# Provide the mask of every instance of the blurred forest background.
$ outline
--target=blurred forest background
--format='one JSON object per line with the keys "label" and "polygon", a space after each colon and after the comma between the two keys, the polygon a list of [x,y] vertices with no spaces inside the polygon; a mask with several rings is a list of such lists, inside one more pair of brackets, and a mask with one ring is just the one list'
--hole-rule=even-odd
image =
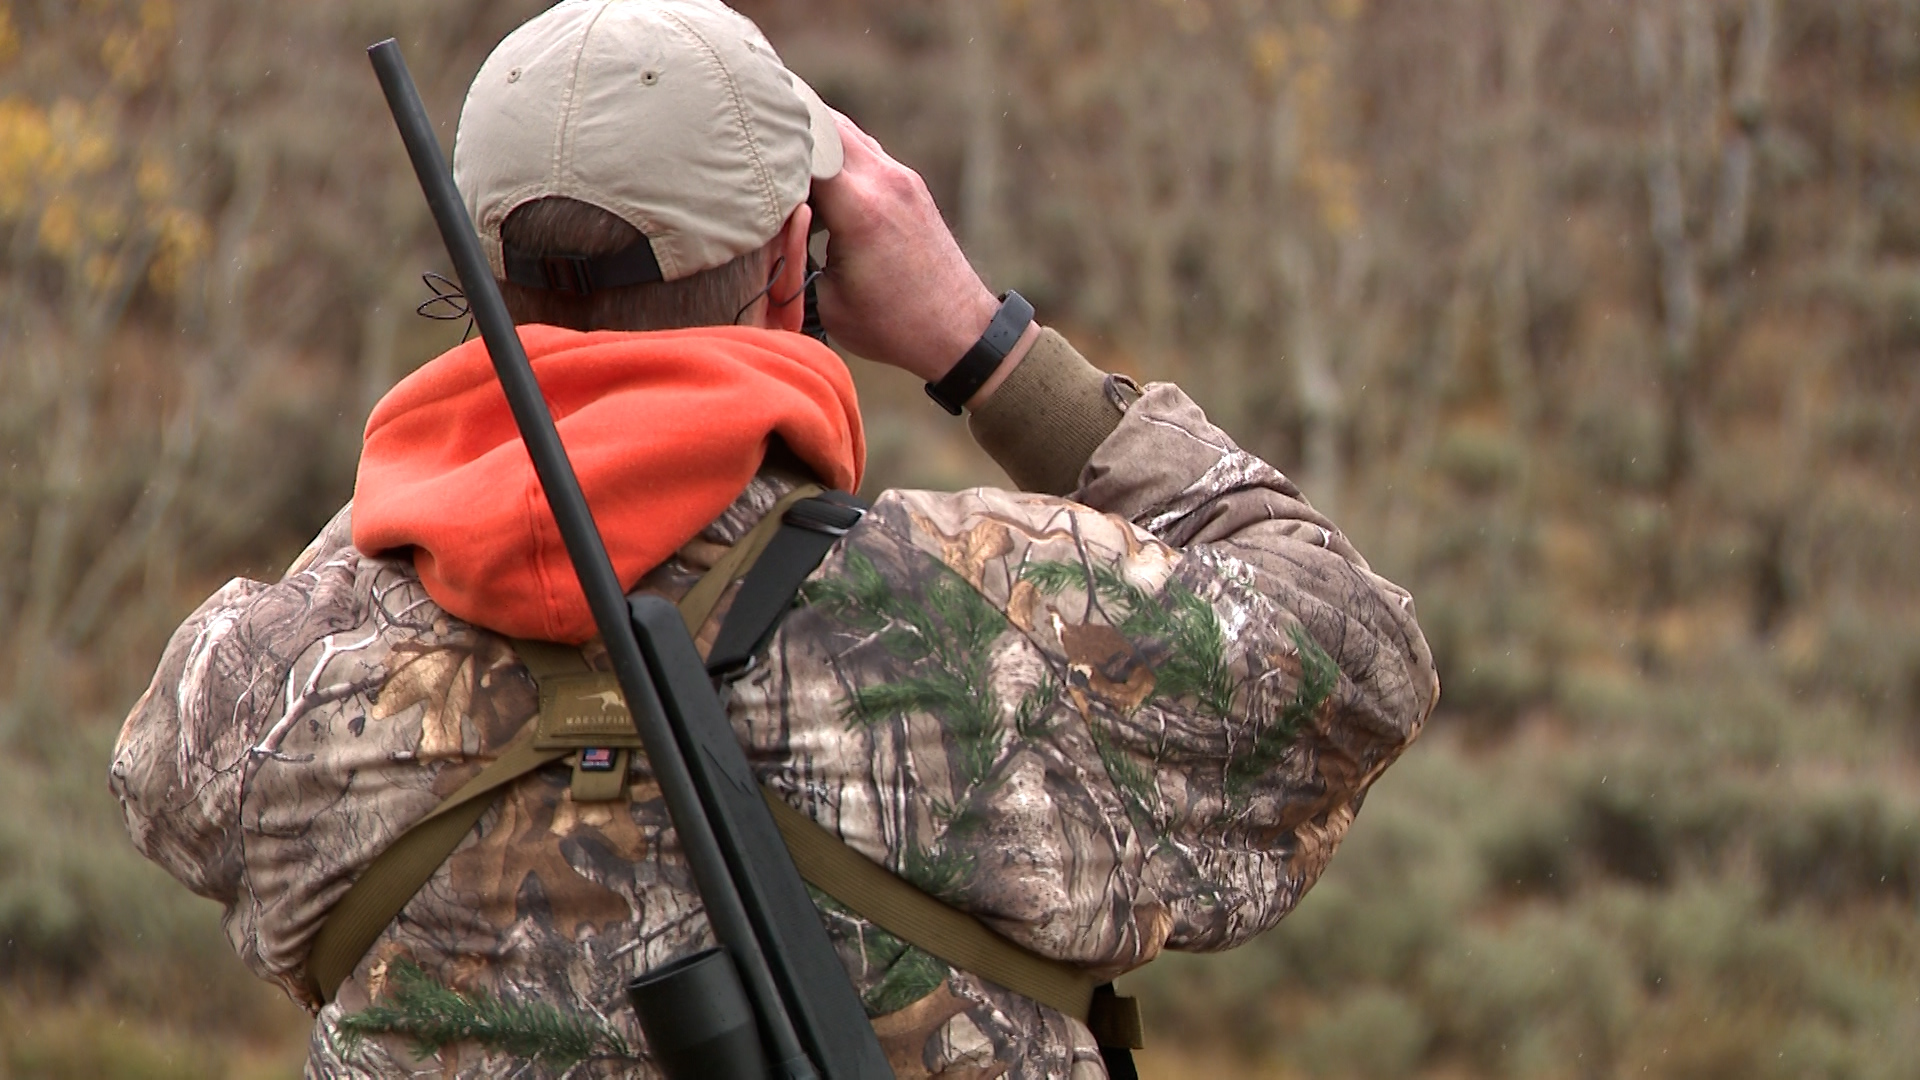
{"label": "blurred forest background", "polygon": [[[990,283],[1022,290],[1101,365],[1186,386],[1232,434],[1294,475],[1387,575],[1415,591],[1446,689],[1430,732],[1380,784],[1330,873],[1279,930],[1235,954],[1164,960],[1126,982],[1149,999],[1150,1077],[1913,1077],[1920,1055],[1920,28],[1917,0],[758,0],[745,4],[797,70],[925,176]],[[363,418],[393,381],[458,338],[458,327],[417,319],[421,271],[447,266],[361,50],[399,36],[448,143],[466,83],[493,42],[543,5],[534,0],[0,0],[0,1076],[294,1076],[305,1018],[245,975],[218,931],[216,912],[133,855],[103,782],[111,743],[174,625],[228,576],[274,577],[350,492]],[[873,487],[996,482],[993,467],[906,381],[856,364],[870,414]]]}

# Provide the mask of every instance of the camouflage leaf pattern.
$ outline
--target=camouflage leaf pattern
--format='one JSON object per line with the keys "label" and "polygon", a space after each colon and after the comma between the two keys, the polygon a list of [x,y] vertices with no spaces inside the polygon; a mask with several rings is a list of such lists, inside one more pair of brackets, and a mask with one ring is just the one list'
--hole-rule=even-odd
{"label": "camouflage leaf pattern", "polygon": [[[1274,925],[1319,876],[1373,781],[1421,730],[1439,688],[1408,594],[1378,576],[1280,473],[1237,448],[1175,387],[1151,386],[1091,459],[1073,501],[998,490],[886,493],[821,565],[759,664],[731,688],[729,716],[766,783],[867,856],[1033,950],[1112,977],[1163,951],[1230,948]],[[425,594],[409,563],[354,552],[344,510],[278,583],[231,582],[183,624],[122,734],[110,777],[137,845],[196,891],[224,904],[229,938],[244,962],[317,1012],[308,1076],[560,1076],[554,1068],[469,1041],[420,1059],[406,1036],[369,1036],[350,1050],[338,1022],[387,996],[388,973],[418,967],[447,988],[506,1007],[541,1002],[644,1047],[619,991],[626,977],[711,943],[708,927],[645,761],[635,762],[630,805],[573,803],[564,769],[546,769],[508,789],[322,1010],[305,989],[305,954],[327,910],[376,853],[494,757],[537,712],[537,690],[505,640],[449,616]],[[1104,1072],[1085,1026],[928,956],[821,897],[824,918],[900,1077],[1100,1077]],[[787,488],[764,476],[721,519],[642,585],[674,599]],[[654,1075],[643,1057],[605,1055],[569,1066],[567,1077]]]}

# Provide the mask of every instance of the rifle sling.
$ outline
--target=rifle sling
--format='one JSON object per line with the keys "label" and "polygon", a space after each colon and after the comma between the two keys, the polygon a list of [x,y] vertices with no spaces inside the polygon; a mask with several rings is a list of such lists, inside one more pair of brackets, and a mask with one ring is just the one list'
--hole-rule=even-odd
{"label": "rifle sling", "polygon": [[568,750],[535,751],[531,730],[511,743],[499,757],[377,856],[358,880],[329,911],[312,945],[307,966],[309,989],[317,999],[328,1003],[380,934],[470,832],[493,801],[492,796],[506,784],[568,754]]}
{"label": "rifle sling", "polygon": [[[608,709],[573,740],[564,732],[565,706],[620,688],[614,675],[594,671],[577,648],[547,642],[515,639],[513,646],[540,689],[540,719],[505,748],[500,756],[382,851],[329,911],[311,947],[307,967],[309,989],[319,1001],[329,1002],[382,932],[470,832],[493,801],[487,797],[535,769],[595,746],[620,748],[617,798],[625,796],[625,751],[638,746],[637,734],[623,705]],[[726,590],[757,558],[780,528],[787,508],[824,490],[818,485],[801,485],[781,500],[706,573],[681,602],[690,633],[696,633]],[[584,779],[576,759],[575,781]]]}
{"label": "rifle sling", "polygon": [[[382,852],[328,914],[308,957],[310,988],[328,1002],[381,933],[476,825],[499,789],[542,766],[575,754],[576,799],[581,793],[580,752],[591,747],[618,748],[619,777],[624,781],[626,753],[639,745],[623,705],[584,718],[572,707],[619,689],[614,674],[590,670],[578,648],[515,639],[516,650],[541,688],[541,718],[494,761]],[[1085,1022],[1102,1048],[1140,1048],[1144,1032],[1136,999],[1120,996],[1080,968],[1040,956],[1000,936],[975,918],[936,899],[878,865],[763,785],[762,794],[803,879],[870,922],[936,958]],[[721,676],[747,665],[826,552],[864,513],[863,503],[808,485],[783,499],[683,598],[680,607],[690,631],[701,627],[735,578],[746,575],[708,657],[709,670]]]}

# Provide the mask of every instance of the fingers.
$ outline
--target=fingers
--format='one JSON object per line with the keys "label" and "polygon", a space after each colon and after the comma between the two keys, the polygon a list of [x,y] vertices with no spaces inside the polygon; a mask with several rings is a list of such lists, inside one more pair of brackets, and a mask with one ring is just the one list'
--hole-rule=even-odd
{"label": "fingers", "polygon": [[877,141],[849,118],[836,110],[832,110],[843,141],[843,146],[849,142],[857,143],[867,154],[883,157],[887,156],[884,150]]}
{"label": "fingers", "polygon": [[857,232],[871,216],[864,203],[871,201],[871,188],[886,172],[905,168],[887,154],[879,143],[845,116],[835,111],[843,149],[843,167],[835,176],[814,182],[811,199],[821,215],[821,225],[831,233]]}
{"label": "fingers", "polygon": [[951,367],[990,321],[996,302],[968,263],[919,175],[887,154],[878,141],[843,116],[838,116],[845,160],[840,174],[814,184],[813,203],[829,236],[824,276],[819,282],[820,316],[832,338],[858,354],[932,380]]}

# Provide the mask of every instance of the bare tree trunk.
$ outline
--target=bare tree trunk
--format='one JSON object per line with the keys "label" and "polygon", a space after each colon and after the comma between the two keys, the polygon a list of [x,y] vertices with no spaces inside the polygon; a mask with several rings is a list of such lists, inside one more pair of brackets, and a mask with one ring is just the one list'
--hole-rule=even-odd
{"label": "bare tree trunk", "polygon": [[1172,191],[1167,190],[1160,172],[1168,167],[1163,160],[1164,144],[1146,107],[1152,96],[1138,87],[1128,87],[1122,92],[1133,99],[1134,113],[1142,118],[1126,126],[1127,138],[1121,152],[1133,166],[1124,169],[1127,204],[1133,238],[1133,289],[1130,301],[1140,342],[1155,358],[1165,358],[1173,353],[1180,300],[1173,275],[1175,249],[1182,224]]}
{"label": "bare tree trunk", "polygon": [[961,68],[967,118],[959,197],[959,232],[975,266],[984,272],[1001,269],[1005,253],[1002,200],[1002,123],[1005,110],[1003,85],[998,73],[999,6],[977,0],[948,0],[962,56]]}
{"label": "bare tree trunk", "polygon": [[131,514],[117,527],[97,557],[85,569],[66,600],[60,604],[61,613],[51,630],[60,644],[70,648],[89,640],[126,577],[145,560],[151,542],[164,526],[183,487],[202,431],[201,418],[207,407],[206,373],[191,366],[185,373],[183,397],[162,429],[159,454]]}
{"label": "bare tree trunk", "polygon": [[1492,293],[1494,353],[1515,431],[1531,438],[1541,412],[1528,327],[1532,318],[1529,278],[1531,273],[1533,239],[1538,229],[1538,195],[1534,164],[1534,136],[1539,124],[1538,63],[1555,6],[1542,0],[1507,0],[1504,8],[1502,50],[1505,100],[1499,108],[1499,186],[1490,217],[1496,230]]}
{"label": "bare tree trunk", "polygon": [[[369,305],[362,323],[360,360],[359,419],[364,419],[378,402],[399,381],[398,339],[401,326],[416,309],[405,299],[410,288],[418,285],[420,279],[410,271],[396,271],[390,278],[378,301]],[[465,329],[466,319],[457,319],[444,325]]]}
{"label": "bare tree trunk", "polygon": [[1748,230],[1755,173],[1755,143],[1765,118],[1768,80],[1775,33],[1777,0],[1748,0],[1734,59],[1730,108],[1734,125],[1725,148],[1719,194],[1707,247],[1710,262],[1716,270],[1723,270],[1743,254]]}
{"label": "bare tree trunk", "polygon": [[1343,396],[1333,366],[1325,320],[1326,290],[1299,203],[1303,131],[1297,106],[1283,84],[1271,103],[1269,205],[1265,216],[1275,224],[1270,268],[1283,315],[1285,353],[1294,374],[1293,390],[1299,409],[1302,455],[1298,478],[1314,503],[1326,513],[1337,516],[1344,479],[1341,466],[1340,437],[1345,421]]}
{"label": "bare tree trunk", "polygon": [[[1649,203],[1649,229],[1656,256],[1658,289],[1661,301],[1663,357],[1669,381],[1680,383],[1693,363],[1699,323],[1701,288],[1696,254],[1687,227],[1680,144],[1681,92],[1670,69],[1665,18],[1643,5],[1636,26],[1635,65],[1641,88],[1658,110],[1655,129],[1646,152],[1645,181]],[[1671,450],[1667,463],[1669,483],[1679,480],[1686,463]]]}
{"label": "bare tree trunk", "polygon": [[[1664,427],[1661,474],[1664,519],[1648,542],[1647,587],[1641,610],[1649,626],[1676,601],[1679,588],[1682,492],[1692,472],[1695,439],[1691,387],[1696,366],[1701,304],[1699,261],[1687,225],[1681,139],[1686,113],[1686,70],[1676,73],[1670,55],[1676,14],[1685,27],[1699,23],[1698,0],[1683,0],[1677,11],[1664,0],[1644,0],[1637,13],[1633,45],[1635,77],[1643,97],[1655,111],[1654,128],[1645,151],[1644,174],[1661,318],[1660,384],[1662,389]],[[1640,649],[1644,664],[1657,660],[1651,637],[1646,637]]]}
{"label": "bare tree trunk", "polygon": [[64,589],[75,508],[88,472],[87,451],[93,439],[95,351],[76,346],[61,357],[68,374],[50,404],[50,436],[43,445],[42,479],[31,507],[32,522],[26,560],[25,590],[16,632],[20,663],[18,673],[22,686],[35,685],[54,609]]}
{"label": "bare tree trunk", "polygon": [[[1756,144],[1764,132],[1775,49],[1778,0],[1747,0],[1733,57],[1727,108],[1731,125],[1721,161],[1721,174],[1708,244],[1709,265],[1727,297],[1722,319],[1730,325],[1739,323],[1754,301],[1746,277],[1737,272],[1746,254],[1757,168]],[[1750,581],[1752,612],[1750,627],[1757,637],[1768,638],[1779,628],[1799,599],[1793,566],[1803,507],[1813,490],[1814,423],[1809,404],[1814,395],[1810,387],[1790,397],[1780,432],[1781,466],[1766,506],[1753,513],[1748,523],[1753,539]]]}
{"label": "bare tree trunk", "polygon": [[[60,349],[51,330],[52,320],[40,305],[30,302],[24,274],[10,272],[11,285],[5,296],[4,322],[0,322],[0,348],[11,362],[0,366],[0,436],[26,451],[24,461],[14,457],[5,478],[9,496],[4,505],[7,529],[0,536],[9,542],[0,551],[0,627],[18,627],[12,612],[24,604],[31,585],[30,558],[32,525],[45,494],[36,457],[32,455],[33,433],[45,430],[57,396]],[[28,267],[34,251],[34,228],[24,224],[13,229],[8,248],[9,269]]]}
{"label": "bare tree trunk", "polygon": [[[1741,288],[1728,282],[1729,272],[1745,251],[1755,185],[1755,142],[1763,122],[1777,16],[1777,0],[1747,0],[1728,85],[1723,87],[1713,15],[1697,0],[1674,4],[1645,0],[1636,14],[1633,58],[1636,81],[1655,118],[1644,167],[1662,322],[1661,382],[1665,425],[1661,485],[1666,521],[1652,545],[1647,612],[1662,613],[1680,598],[1679,566],[1692,510],[1689,492],[1701,453],[1703,399],[1707,395],[1708,303],[1717,296],[1716,326],[1739,317]],[[1703,240],[1692,235],[1686,203],[1689,164],[1704,179],[1711,179],[1716,197],[1705,216]],[[1777,538],[1762,536],[1762,550],[1784,550]],[[1671,59],[1676,37],[1680,63]]]}
{"label": "bare tree trunk", "polygon": [[52,414],[53,428],[46,453],[44,490],[37,507],[26,561],[28,582],[17,630],[17,687],[30,699],[42,682],[53,645],[59,613],[70,597],[72,551],[77,537],[80,503],[98,463],[95,423],[103,356],[154,253],[152,237],[135,237],[105,255],[114,259],[118,276],[91,288],[84,259],[74,259],[68,267],[70,352],[60,358],[61,371]]}
{"label": "bare tree trunk", "polygon": [[1337,518],[1344,484],[1340,438],[1345,422],[1344,396],[1333,369],[1326,329],[1322,322],[1324,294],[1312,250],[1291,227],[1283,232],[1276,246],[1278,269],[1286,298],[1288,356],[1293,365],[1302,425],[1302,487],[1321,511]]}

